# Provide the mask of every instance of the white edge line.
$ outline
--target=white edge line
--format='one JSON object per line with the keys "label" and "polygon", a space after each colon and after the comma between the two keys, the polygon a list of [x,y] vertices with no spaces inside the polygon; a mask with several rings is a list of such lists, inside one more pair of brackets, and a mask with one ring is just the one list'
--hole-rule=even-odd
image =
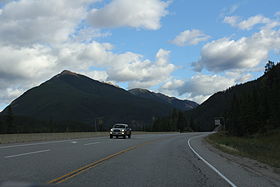
{"label": "white edge line", "polygon": [[90,143],[84,144],[84,146],[96,144],[99,144],[101,142],[94,142]]}
{"label": "white edge line", "polygon": [[0,149],[10,148],[17,147],[31,146],[36,145],[42,145],[46,144],[59,143],[70,141],[72,140],[60,140],[62,141],[57,141],[43,142],[36,143],[24,144],[19,144],[15,145],[5,146],[0,147]]}
{"label": "white edge line", "polygon": [[213,166],[208,162],[194,150],[190,143],[191,140],[195,138],[197,138],[205,135],[202,135],[198,136],[192,137],[188,139],[188,145],[189,147],[196,156],[200,159],[208,166],[214,171],[221,177],[229,184],[233,187],[237,187],[236,185],[225,176]]}
{"label": "white edge line", "polygon": [[15,155],[5,156],[5,158],[11,158],[15,157],[28,155],[33,154],[41,153],[45,152],[50,151],[49,149],[47,150],[43,150],[32,152],[24,153]]}

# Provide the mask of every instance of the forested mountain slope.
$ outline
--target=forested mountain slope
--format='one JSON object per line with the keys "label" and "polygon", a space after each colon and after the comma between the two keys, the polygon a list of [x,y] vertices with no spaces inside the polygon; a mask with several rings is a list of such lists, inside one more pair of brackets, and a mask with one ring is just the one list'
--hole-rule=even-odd
{"label": "forested mountain slope", "polygon": [[224,91],[216,93],[198,107],[186,113],[189,125],[191,125],[193,129],[207,131],[214,129],[214,118],[220,118],[223,124],[230,134],[241,136],[249,134],[253,134],[258,132],[262,133],[280,127],[280,63],[276,64],[269,62],[267,66],[264,75],[256,80],[248,82],[244,84],[234,86]]}
{"label": "forested mountain slope", "polygon": [[[140,97],[134,95],[125,90],[115,86],[97,81],[85,76],[68,71],[64,71],[49,80],[36,87],[29,90],[15,100],[2,112],[2,116],[17,118],[12,122],[8,119],[1,120],[4,131],[13,131],[17,132],[28,131],[34,131],[31,129],[42,129],[38,131],[55,131],[92,130],[95,124],[97,117],[102,123],[102,128],[106,129],[116,122],[121,122],[130,123],[135,128],[141,127],[145,124],[151,124],[154,117],[168,115],[172,110],[172,106],[159,102],[150,100]],[[8,125],[14,127],[3,127]]]}

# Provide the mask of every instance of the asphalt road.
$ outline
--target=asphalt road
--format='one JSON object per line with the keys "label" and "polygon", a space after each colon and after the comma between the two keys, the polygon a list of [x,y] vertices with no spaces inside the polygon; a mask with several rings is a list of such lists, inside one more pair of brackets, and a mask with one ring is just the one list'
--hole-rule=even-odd
{"label": "asphalt road", "polygon": [[274,182],[222,157],[218,154],[210,151],[202,140],[208,133],[186,133],[184,134],[155,134],[135,135],[130,139],[109,139],[109,137],[103,137],[87,139],[70,140],[20,144],[12,144],[0,145],[0,181],[10,181],[25,182],[39,184],[62,184],[72,186],[278,186]]}

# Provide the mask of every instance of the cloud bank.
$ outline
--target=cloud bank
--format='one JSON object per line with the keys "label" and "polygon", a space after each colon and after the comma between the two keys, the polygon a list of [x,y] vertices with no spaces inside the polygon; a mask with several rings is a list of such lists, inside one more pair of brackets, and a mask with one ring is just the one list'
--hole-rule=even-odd
{"label": "cloud bank", "polygon": [[263,29],[249,37],[243,37],[237,40],[235,40],[228,38],[224,38],[213,41],[209,43],[202,47],[200,60],[192,64],[196,71],[200,71],[205,68],[209,71],[214,72],[221,72],[229,70],[236,70],[241,69],[245,70],[249,68],[257,67],[260,63],[268,58],[268,55],[271,50],[280,50],[280,30]]}
{"label": "cloud bank", "polygon": [[148,29],[152,30],[156,30],[160,28],[160,19],[168,14],[167,8],[170,2],[166,2],[158,0],[113,0],[108,4],[104,7],[100,9],[93,9],[87,17],[87,21],[94,27],[103,28],[107,28],[122,27],[126,26],[130,27]]}

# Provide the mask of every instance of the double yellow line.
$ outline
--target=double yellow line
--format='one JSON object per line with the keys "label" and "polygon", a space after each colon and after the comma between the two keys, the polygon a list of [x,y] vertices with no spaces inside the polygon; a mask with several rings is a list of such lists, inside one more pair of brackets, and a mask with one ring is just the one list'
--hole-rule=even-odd
{"label": "double yellow line", "polygon": [[139,144],[135,146],[133,146],[121,151],[110,155],[97,161],[93,162],[73,171],[66,174],[60,177],[54,179],[46,183],[51,184],[59,184],[64,182],[92,168],[93,168],[99,164],[100,164],[105,161],[113,158],[117,156],[127,152],[143,146],[149,144],[153,143],[162,139],[166,139],[166,137],[164,138],[160,138],[155,140],[144,142],[146,143]]}

